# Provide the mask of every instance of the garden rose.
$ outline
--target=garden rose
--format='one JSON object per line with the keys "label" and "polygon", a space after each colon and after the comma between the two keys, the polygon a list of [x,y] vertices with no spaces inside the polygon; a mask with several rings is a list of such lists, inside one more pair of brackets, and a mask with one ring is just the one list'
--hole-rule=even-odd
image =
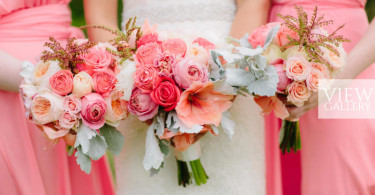
{"label": "garden rose", "polygon": [[107,108],[105,116],[106,122],[111,125],[117,127],[119,124],[120,120],[125,119],[128,115],[127,105],[127,101],[123,100],[122,98],[124,94],[124,92],[116,91],[117,92],[113,92],[109,97],[104,98],[107,105]]}
{"label": "garden rose", "polygon": [[192,83],[196,81],[198,81],[202,83],[206,83],[208,80],[208,71],[207,67],[203,65],[203,66],[196,62],[195,60],[190,58],[187,58],[177,63],[173,70],[174,75],[174,79],[179,86],[183,89],[185,89],[189,88]]}
{"label": "garden rose", "polygon": [[328,79],[329,77],[330,79],[329,72],[327,65],[319,63],[312,62],[311,65],[312,69],[317,71],[321,73],[324,77],[324,78]]}
{"label": "garden rose", "polygon": [[167,52],[163,52],[158,55],[154,62],[154,66],[157,70],[158,71],[160,76],[171,76],[173,68],[175,65],[177,60],[176,59],[174,56]]}
{"label": "garden rose", "polygon": [[176,106],[180,98],[181,91],[180,90],[172,79],[168,77],[162,77],[162,81],[159,84],[150,94],[151,97],[154,102],[165,108],[165,111],[169,111],[173,110]]}
{"label": "garden rose", "polygon": [[288,86],[287,89],[288,94],[287,99],[290,102],[299,107],[303,106],[304,102],[308,100],[308,99],[311,95],[311,91],[307,88],[304,82],[294,82]]}
{"label": "garden rose", "polygon": [[146,34],[141,37],[137,42],[137,47],[139,47],[143,45],[145,45],[149,43],[157,43],[158,41],[158,34],[156,33],[148,33],[150,34]]}
{"label": "garden rose", "polygon": [[284,64],[285,61],[282,59],[280,58],[275,60],[269,65],[272,65],[276,68],[279,79],[279,81],[277,87],[277,92],[280,93],[284,94],[286,89],[288,85],[292,83],[292,79],[291,81],[286,75],[286,72],[284,68],[285,65]]}
{"label": "garden rose", "polygon": [[312,70],[314,71],[311,71],[309,75],[307,76],[306,83],[308,89],[313,91],[317,91],[319,87],[319,79],[324,79],[324,75],[320,72],[316,70]]}
{"label": "garden rose", "polygon": [[32,101],[31,104],[31,109],[30,107],[32,117],[34,121],[38,124],[45,124],[59,120],[60,114],[62,113],[63,109],[63,98],[60,96],[55,94],[55,93],[48,91],[43,91],[35,96]]}
{"label": "garden rose", "polygon": [[338,56],[333,52],[332,51],[327,49],[324,47],[319,47],[322,49],[323,53],[323,57],[330,65],[333,70],[337,70],[341,69],[345,66],[346,60],[346,53],[344,49],[341,44],[339,47],[334,46],[336,45],[330,45],[333,47],[337,50],[340,55],[341,56]]}
{"label": "garden rose", "polygon": [[183,57],[185,56],[187,48],[187,46],[185,42],[182,40],[177,38],[175,39],[169,39],[163,42],[162,43],[162,50],[163,52],[167,51],[176,56]]}
{"label": "garden rose", "polygon": [[37,63],[34,72],[34,77],[35,83],[41,87],[42,88],[46,88],[50,89],[49,78],[57,72],[61,70],[62,70],[60,66],[58,61],[46,61],[48,62],[39,61],[41,62]]}
{"label": "garden rose", "polygon": [[303,58],[299,57],[290,57],[292,58],[288,58],[286,62],[286,73],[287,77],[294,80],[295,81],[302,81],[306,80],[307,75],[310,73],[310,63]]}
{"label": "garden rose", "polygon": [[106,70],[104,70],[98,71],[94,73],[92,78],[93,80],[93,87],[95,91],[105,97],[110,95],[109,94],[111,93],[115,86],[116,80],[116,76],[114,72],[108,69]]}
{"label": "garden rose", "polygon": [[72,126],[78,126],[79,120],[78,115],[74,114],[70,112],[64,112],[60,115],[59,122],[59,127],[63,128],[64,129],[70,129],[74,127]]}
{"label": "garden rose", "polygon": [[150,65],[152,65],[154,61],[158,55],[161,51],[159,47],[159,44],[155,43],[148,43],[150,44],[143,45],[140,47],[138,49],[136,53],[136,59],[138,62],[137,66]]}
{"label": "garden rose", "polygon": [[202,65],[208,65],[209,55],[207,50],[203,47],[197,44],[190,44],[187,53],[187,57],[189,57],[193,59],[195,59],[195,61]]}
{"label": "garden rose", "polygon": [[192,42],[195,43],[196,43],[208,50],[211,50],[216,48],[216,46],[214,44],[203,38],[200,37],[196,39]]}
{"label": "garden rose", "polygon": [[87,73],[85,72],[81,72],[77,74],[76,74],[73,79],[73,89],[72,94],[73,94],[78,98],[80,98],[92,92],[93,81],[91,76]]}
{"label": "garden rose", "polygon": [[73,95],[68,95],[70,96],[65,96],[63,106],[63,108],[65,112],[69,112],[74,114],[78,114],[81,110],[81,100]]}
{"label": "garden rose", "polygon": [[128,103],[128,111],[134,115],[138,116],[139,120],[144,121],[151,119],[158,113],[158,104],[152,101],[152,99],[149,94],[145,93],[142,93],[141,89],[135,88],[137,89],[134,89],[131,97],[129,102]]}
{"label": "garden rose", "polygon": [[68,70],[62,70],[55,73],[51,78],[50,76],[49,82],[52,89],[56,94],[63,96],[68,94],[72,92],[73,86],[73,74]]}
{"label": "garden rose", "polygon": [[135,73],[134,78],[134,82],[135,86],[139,88],[144,93],[149,93],[158,85],[160,81],[159,72],[154,67],[150,65],[145,65],[147,66],[138,67]]}
{"label": "garden rose", "polygon": [[299,36],[298,33],[283,25],[280,25],[280,28],[277,34],[276,35],[274,40],[275,44],[281,47],[285,46],[286,45],[290,42],[288,38],[288,36],[293,39],[298,40],[299,40]]}
{"label": "garden rose", "polygon": [[275,44],[271,43],[268,47],[262,54],[262,55],[266,57],[267,61],[267,64],[269,64],[274,61],[280,58],[281,58],[281,54],[282,54],[280,47],[276,46]]}
{"label": "garden rose", "polygon": [[94,47],[89,50],[89,53],[87,53],[80,55],[80,58],[84,60],[84,64],[77,64],[77,67],[79,71],[85,71],[91,75],[96,71],[103,70],[107,69],[107,68],[112,62],[112,54],[104,50],[97,48]]}
{"label": "garden rose", "polygon": [[83,123],[91,129],[96,130],[100,128],[104,125],[105,122],[106,104],[102,96],[96,93],[90,93],[83,97],[81,101],[81,115]]}
{"label": "garden rose", "polygon": [[304,48],[300,46],[293,46],[287,49],[282,53],[282,57],[283,59],[287,59],[291,57],[298,57],[298,56],[303,58],[305,59],[309,58],[308,57],[307,53],[306,53]]}

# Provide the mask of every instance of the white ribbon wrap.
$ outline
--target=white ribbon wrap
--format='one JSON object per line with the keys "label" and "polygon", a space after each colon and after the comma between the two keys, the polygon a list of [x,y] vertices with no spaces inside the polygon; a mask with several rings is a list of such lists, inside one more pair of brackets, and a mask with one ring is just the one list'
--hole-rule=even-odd
{"label": "white ribbon wrap", "polygon": [[187,150],[183,151],[179,151],[175,150],[175,155],[177,159],[178,160],[186,162],[193,161],[199,159],[201,155],[201,149],[199,141],[198,141],[191,145],[190,146]]}

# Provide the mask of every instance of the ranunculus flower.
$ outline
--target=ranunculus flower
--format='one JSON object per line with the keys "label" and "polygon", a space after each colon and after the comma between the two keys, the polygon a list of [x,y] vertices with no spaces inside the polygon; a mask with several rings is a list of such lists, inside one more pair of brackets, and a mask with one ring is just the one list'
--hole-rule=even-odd
{"label": "ranunculus flower", "polygon": [[34,121],[38,124],[45,124],[59,120],[60,114],[62,113],[63,109],[63,101],[64,101],[62,97],[52,92],[48,91],[43,91],[35,96],[32,101],[30,111],[31,109],[31,114]]}
{"label": "ranunculus flower", "polygon": [[290,102],[299,107],[303,106],[305,101],[307,101],[310,96],[311,96],[311,92],[306,86],[304,82],[294,82],[288,86],[287,89],[288,94],[287,99]]}
{"label": "ranunculus flower", "polygon": [[162,81],[160,83],[150,94],[151,97],[154,102],[165,108],[165,111],[169,111],[173,110],[176,106],[180,98],[181,91],[180,90],[172,79],[168,77],[162,77]]}
{"label": "ranunculus flower", "polygon": [[175,56],[184,57],[186,53],[187,47],[186,43],[182,40],[177,38],[175,39],[169,39],[163,42],[162,43],[162,50],[163,52],[167,51],[175,55]]}
{"label": "ranunculus flower", "polygon": [[199,37],[193,41],[193,43],[197,43],[201,46],[208,50],[211,50],[216,48],[216,46],[212,43],[205,39],[200,37]]}
{"label": "ranunculus flower", "polygon": [[110,95],[109,94],[111,93],[115,86],[116,80],[116,76],[114,72],[108,69],[107,70],[103,70],[95,72],[92,77],[93,81],[93,87],[95,91],[105,97]]}
{"label": "ranunculus flower", "polygon": [[175,65],[177,60],[176,59],[174,56],[167,52],[163,52],[158,55],[154,62],[154,66],[157,70],[158,71],[160,76],[170,76],[172,75],[172,71]]}
{"label": "ranunculus flower", "polygon": [[268,46],[268,48],[261,54],[266,57],[267,61],[267,64],[269,64],[274,61],[280,58],[281,58],[282,53],[280,47],[272,43]]}
{"label": "ranunculus flower", "polygon": [[88,73],[84,72],[80,72],[74,76],[73,81],[73,89],[72,94],[73,94],[78,98],[80,98],[92,92],[93,81],[91,76]]}
{"label": "ranunculus flower", "polygon": [[147,66],[138,67],[135,73],[134,78],[134,82],[135,86],[139,88],[144,93],[149,93],[159,84],[160,80],[159,73],[156,69],[156,68],[151,65],[145,65]]}
{"label": "ranunculus flower", "polygon": [[49,78],[57,72],[61,70],[62,70],[60,66],[58,61],[49,61],[45,62],[41,61],[40,62],[36,64],[36,66],[34,70],[34,79],[36,84],[40,86],[40,88],[43,88],[50,89]]}
{"label": "ranunculus flower", "polygon": [[136,59],[139,63],[138,62],[137,66],[149,65],[152,65],[154,61],[158,55],[161,51],[158,43],[149,43],[149,44],[143,45],[140,47],[138,49],[136,53]]}
{"label": "ranunculus flower", "polygon": [[81,110],[81,100],[73,95],[68,95],[70,96],[65,96],[63,106],[65,112],[69,112],[74,114],[78,114]]}
{"label": "ranunculus flower", "polygon": [[73,85],[73,74],[68,70],[62,70],[60,71],[59,71],[50,77],[49,82],[52,89],[56,94],[63,96],[69,94],[71,91],[72,93]]}
{"label": "ranunculus flower", "polygon": [[346,60],[346,53],[342,45],[338,47],[334,46],[336,45],[331,44],[332,48],[333,47],[337,50],[340,55],[341,56],[338,56],[333,52],[332,51],[327,49],[324,47],[320,47],[323,52],[323,57],[330,65],[333,70],[337,70],[341,69],[345,66]]}
{"label": "ranunculus flower", "polygon": [[64,129],[70,129],[74,127],[72,126],[77,126],[77,123],[79,123],[79,120],[78,115],[74,114],[70,112],[64,112],[60,115],[59,122],[59,126]]}
{"label": "ranunculus flower", "polygon": [[320,72],[324,77],[324,78],[328,79],[330,78],[329,73],[329,71],[327,65],[319,63],[312,62],[311,65],[312,69]]}
{"label": "ranunculus flower", "polygon": [[298,45],[299,46],[293,46],[287,49],[282,53],[282,57],[283,59],[287,59],[291,57],[299,57],[297,56],[301,57],[305,59],[309,58],[308,57],[307,53],[306,53],[304,48]]}
{"label": "ranunculus flower", "polygon": [[139,118],[139,120],[144,121],[151,119],[158,113],[158,104],[152,101],[152,99],[148,93],[142,93],[141,89],[135,88],[137,89],[134,89],[131,97],[129,102],[128,103],[128,111]]}
{"label": "ranunculus flower", "polygon": [[280,93],[284,94],[286,89],[288,85],[292,83],[292,80],[287,77],[286,72],[284,68],[285,65],[284,64],[285,61],[281,58],[275,60],[269,65],[273,65],[276,68],[279,79],[279,81],[277,87],[277,92]]}
{"label": "ranunculus flower", "polygon": [[319,87],[319,79],[324,79],[324,75],[320,72],[316,70],[312,70],[314,71],[311,71],[309,75],[307,76],[306,83],[308,89],[313,91],[317,91]]}
{"label": "ranunculus flower", "polygon": [[97,48],[94,47],[89,50],[89,53],[87,53],[80,55],[80,58],[84,60],[84,64],[77,64],[77,67],[79,71],[85,71],[91,75],[96,71],[103,70],[107,69],[107,68],[112,62],[112,54],[104,50]]}
{"label": "ranunculus flower", "polygon": [[156,33],[148,33],[150,34],[146,34],[141,37],[137,42],[137,47],[139,47],[143,45],[145,45],[149,43],[157,43],[158,41],[158,34]]}
{"label": "ranunculus flower", "polygon": [[195,59],[195,61],[202,65],[208,65],[209,55],[207,50],[203,47],[197,44],[190,44],[187,51],[187,57],[189,57],[193,59]]}
{"label": "ranunculus flower", "polygon": [[199,82],[194,82],[190,87],[181,94],[180,100],[175,108],[178,116],[189,129],[195,125],[212,124],[218,126],[222,118],[222,114],[226,111],[231,107],[232,103],[233,95],[224,95],[214,90],[214,82],[208,82],[204,84]]}
{"label": "ranunculus flower", "polygon": [[127,101],[123,100],[122,98],[124,94],[124,92],[120,91],[115,91],[117,92],[113,92],[110,96],[105,98],[105,101],[107,105],[107,109],[105,117],[106,119],[107,124],[109,124],[116,127],[117,126],[119,125],[120,120],[125,119],[128,115],[127,105]]}
{"label": "ranunculus flower", "polygon": [[105,121],[105,117],[106,109],[107,106],[102,96],[96,93],[90,93],[83,97],[81,101],[81,106],[82,104],[81,111],[81,115],[83,123],[91,129],[96,130],[100,128],[104,125]]}
{"label": "ranunculus flower", "polygon": [[291,57],[287,59],[286,64],[286,73],[287,77],[294,80],[295,81],[302,81],[306,80],[307,76],[310,72],[311,67],[310,66],[309,62],[304,59],[305,58],[299,57]]}
{"label": "ranunculus flower", "polygon": [[190,58],[187,58],[177,63],[173,70],[174,75],[174,79],[179,86],[183,89],[185,89],[189,88],[192,83],[196,81],[198,81],[202,83],[206,83],[208,80],[208,70],[206,66],[205,65],[201,65],[194,60]]}
{"label": "ranunculus flower", "polygon": [[279,30],[274,40],[275,44],[281,47],[285,46],[286,45],[290,42],[288,38],[288,36],[293,39],[298,40],[299,40],[299,36],[298,33],[283,25],[281,25]]}

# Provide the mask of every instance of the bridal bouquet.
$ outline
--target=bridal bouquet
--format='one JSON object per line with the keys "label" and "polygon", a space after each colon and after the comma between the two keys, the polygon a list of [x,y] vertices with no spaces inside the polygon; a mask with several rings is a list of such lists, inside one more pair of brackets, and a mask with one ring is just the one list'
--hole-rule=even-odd
{"label": "bridal bouquet", "polygon": [[[276,25],[281,27],[267,49],[263,53],[266,57],[266,61],[276,69],[279,79],[277,86],[277,93],[270,96],[257,95],[255,98],[256,103],[262,107],[264,113],[270,113],[273,109],[275,116],[283,119],[287,118],[289,114],[284,103],[279,99],[285,99],[288,103],[298,107],[303,106],[313,92],[317,92],[318,88],[323,86],[321,79],[329,79],[334,78],[335,74],[342,69],[345,64],[345,60],[346,54],[342,43],[350,41],[341,35],[337,35],[338,30],[343,29],[343,25],[330,34],[323,28],[334,23],[330,20],[326,21],[323,16],[317,18],[317,9],[316,7],[310,20],[309,21],[307,13],[303,11],[301,7],[295,7],[299,17],[278,15],[284,20],[284,23],[269,23],[254,30],[250,35],[246,35],[243,40],[252,48],[259,48],[268,43],[266,38],[267,32],[271,31]],[[283,124],[280,133],[280,147],[283,153],[292,149],[297,152],[301,147],[300,134],[298,121],[291,121],[283,120]]]}
{"label": "bridal bouquet", "polygon": [[123,65],[127,55],[133,51],[126,42],[127,36],[118,32],[119,37],[112,44],[106,43],[93,43],[85,39],[69,39],[64,47],[52,37],[45,45],[50,48],[42,53],[41,60],[35,66],[30,63],[24,63],[21,75],[24,79],[24,83],[20,86],[26,110],[26,116],[43,131],[52,142],[56,143],[62,138],[68,146],[69,156],[75,151],[77,162],[83,171],[90,174],[91,168],[91,160],[97,160],[104,156],[107,150],[114,154],[118,154],[122,148],[124,140],[120,132],[115,129],[119,122],[128,116],[127,102],[121,98],[126,95],[123,91],[117,90],[115,86],[117,81],[116,76]]}

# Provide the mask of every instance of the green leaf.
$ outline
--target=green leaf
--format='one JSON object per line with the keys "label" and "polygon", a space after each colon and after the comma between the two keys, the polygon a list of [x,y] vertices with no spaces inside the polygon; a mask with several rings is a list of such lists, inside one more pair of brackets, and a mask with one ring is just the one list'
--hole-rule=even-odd
{"label": "green leaf", "polygon": [[159,143],[160,151],[165,155],[163,156],[167,156],[169,154],[170,146],[169,148],[169,143],[165,140],[163,140],[159,139]]}
{"label": "green leaf", "polygon": [[93,160],[97,160],[99,159],[105,154],[107,147],[106,141],[104,137],[98,134],[90,140],[90,146],[87,154],[88,154],[89,158],[90,156]]}
{"label": "green leaf", "polygon": [[124,138],[122,134],[115,128],[112,126],[106,124],[101,128],[100,129],[100,134],[104,137],[106,142],[108,146],[108,152],[109,150],[112,154],[117,155],[121,152],[121,150],[124,145]]}
{"label": "green leaf", "polygon": [[81,170],[88,174],[91,172],[91,161],[90,157],[86,155],[82,152],[81,147],[79,147],[78,146],[77,151],[74,156],[78,158],[76,160],[78,165],[80,165]]}
{"label": "green leaf", "polygon": [[71,156],[73,153],[75,149],[74,147],[68,145],[67,144],[66,149],[68,153],[68,156]]}
{"label": "green leaf", "polygon": [[82,124],[77,133],[76,141],[74,147],[77,148],[80,144],[82,148],[81,148],[83,153],[87,154],[88,151],[90,147],[90,139],[91,139],[97,134],[96,132],[92,130],[88,127],[86,125]]}

